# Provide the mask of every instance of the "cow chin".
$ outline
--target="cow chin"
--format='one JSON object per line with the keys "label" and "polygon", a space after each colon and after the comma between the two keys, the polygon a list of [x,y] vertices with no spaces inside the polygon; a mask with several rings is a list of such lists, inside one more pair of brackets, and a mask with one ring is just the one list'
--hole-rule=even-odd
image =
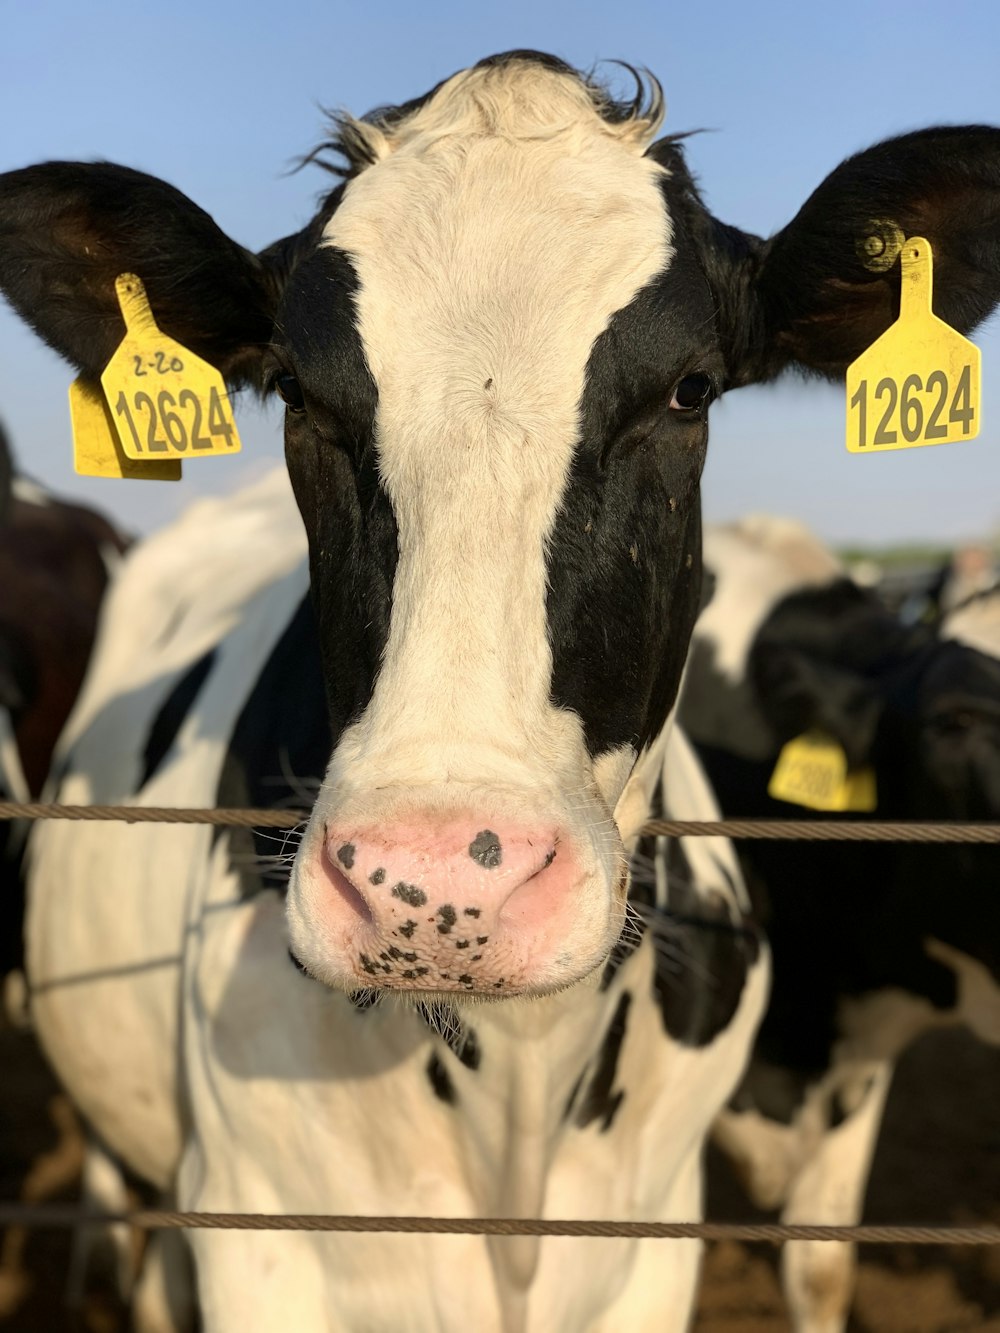
{"label": "cow chin", "polygon": [[606,959],[624,925],[627,876],[622,846],[609,821],[599,824],[593,837],[577,816],[560,820],[525,819],[523,800],[486,814],[439,805],[371,818],[371,810],[336,810],[329,818],[315,812],[292,870],[287,906],[289,945],[295,958],[311,976],[333,988],[355,993],[360,988],[494,999],[552,993],[583,979]]}

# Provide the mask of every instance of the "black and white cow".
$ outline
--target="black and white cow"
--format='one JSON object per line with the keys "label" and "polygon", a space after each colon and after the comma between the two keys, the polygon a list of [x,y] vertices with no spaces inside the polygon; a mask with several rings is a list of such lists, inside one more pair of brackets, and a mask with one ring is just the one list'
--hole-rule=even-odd
{"label": "black and white cow", "polygon": [[[717,1128],[716,1138],[737,1164],[753,1198],[793,1222],[858,1222],[894,1063],[922,1032],[960,1022],[990,1043],[1000,1044],[1000,908],[995,887],[1000,856],[995,846],[746,842],[740,857],[773,950],[773,991],[747,1076]],[[755,521],[706,533],[705,558],[717,595],[695,629],[691,690],[680,711],[727,816],[813,818],[815,812],[769,798],[766,790],[783,743],[814,727],[840,743],[853,769],[874,768],[878,803],[874,818],[893,820],[1000,820],[1000,658],[898,621],[874,594],[851,583],[821,546],[788,523]],[[796,1328],[812,1333],[840,1333],[853,1295],[853,1250],[846,1246],[800,1242],[784,1247],[784,1284]]]}
{"label": "black and white cow", "polygon": [[[938,309],[962,329],[977,323],[1000,296],[996,249],[1000,132],[980,127],[926,131],[883,144],[843,164],[768,243],[716,221],[701,203],[675,139],[659,139],[660,93],[624,105],[555,59],[515,52],[462,71],[416,102],[336,127],[345,175],[305,230],[253,256],[169,185],[123,167],[51,163],[0,178],[0,284],[16,308],[85,375],[97,376],[123,333],[112,284],[123,270],[142,276],[159,324],[241,383],[258,383],[285,399],[287,465],[308,541],[310,599],[286,512],[268,491],[182,527],[138,553],[109,613],[100,660],[70,737],[63,797],[185,803],[287,795],[267,779],[325,774],[292,867],[286,899],[252,890],[230,864],[232,843],[200,829],[45,829],[37,841],[28,957],[38,1026],[65,1080],[111,1148],[188,1207],[669,1217],[697,1215],[699,1145],[738,1076],[763,998],[765,962],[724,847],[690,848],[688,883],[656,856],[638,902],[655,923],[625,958],[614,955],[626,918],[627,846],[658,799],[712,802],[685,747],[668,729],[700,590],[699,482],[712,397],[796,365],[835,376],[895,317],[899,279],[863,267],[863,244],[877,218],[934,244]],[[684,1328],[690,1313],[698,1246],[197,1233],[192,1240],[206,1328],[603,1330]]]}

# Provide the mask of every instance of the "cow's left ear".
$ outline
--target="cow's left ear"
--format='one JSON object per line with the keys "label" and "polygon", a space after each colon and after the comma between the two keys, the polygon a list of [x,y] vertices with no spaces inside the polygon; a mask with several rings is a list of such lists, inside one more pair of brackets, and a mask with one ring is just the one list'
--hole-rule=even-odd
{"label": "cow's left ear", "polygon": [[[791,364],[835,379],[890,326],[899,314],[900,265],[892,251],[903,237],[924,236],[931,244],[934,264],[933,307],[936,314],[964,334],[972,331],[1000,302],[1000,129],[984,126],[932,128],[889,140],[844,161],[815,191],[792,222],[763,245],[735,246],[733,231],[716,223],[716,236],[733,253],[726,280],[741,289],[738,299],[719,302],[743,326],[722,331],[731,353],[728,379],[732,386],[771,379]],[[878,268],[880,244],[887,267]]]}

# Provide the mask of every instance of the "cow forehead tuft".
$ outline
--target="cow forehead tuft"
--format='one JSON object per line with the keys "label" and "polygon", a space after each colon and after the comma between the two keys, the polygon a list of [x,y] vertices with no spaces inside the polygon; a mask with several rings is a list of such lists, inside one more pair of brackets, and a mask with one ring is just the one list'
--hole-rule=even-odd
{"label": "cow forehead tuft", "polygon": [[[409,120],[406,137],[397,129],[394,151],[348,183],[340,203],[325,227],[322,243],[348,253],[360,280],[359,325],[371,369],[382,392],[398,346],[432,353],[439,376],[444,359],[451,360],[473,407],[480,406],[488,379],[499,411],[518,394],[518,371],[566,362],[560,343],[574,342],[572,357],[581,375],[590,346],[614,313],[670,262],[672,229],[662,185],[664,170],[651,158],[639,156],[623,141],[619,129],[604,122],[577,82],[544,70],[533,98],[508,98],[509,125],[496,104],[487,123],[482,121],[482,98],[443,90]],[[546,133],[513,133],[532,109],[559,122]]]}
{"label": "cow forehead tuft", "polygon": [[561,133],[571,135],[581,124],[597,130],[640,153],[649,145],[663,121],[663,97],[659,83],[650,76],[636,74],[637,96],[630,104],[616,103],[607,88],[556,59],[536,53],[516,52],[484,60],[444,81],[424,97],[402,107],[384,109],[361,121],[343,114],[335,116],[335,149],[347,157],[356,171],[412,143],[415,139],[432,140],[458,133],[503,135],[509,138],[548,139]]}

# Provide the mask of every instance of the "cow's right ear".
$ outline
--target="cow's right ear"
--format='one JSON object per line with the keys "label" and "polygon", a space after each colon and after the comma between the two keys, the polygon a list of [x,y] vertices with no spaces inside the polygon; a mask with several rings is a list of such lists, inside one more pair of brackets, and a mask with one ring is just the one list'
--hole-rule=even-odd
{"label": "cow's right ear", "polygon": [[233,242],[201,208],[172,186],[146,174],[114,164],[53,162],[0,175],[0,289],[20,315],[56,350],[84,374],[95,379],[105,367],[125,334],[114,283],[122,272],[134,272],[143,280],[157,324],[163,331],[221,370],[230,385],[257,383],[262,351],[271,338],[274,315],[285,272],[294,255],[293,237],[258,256]]}

